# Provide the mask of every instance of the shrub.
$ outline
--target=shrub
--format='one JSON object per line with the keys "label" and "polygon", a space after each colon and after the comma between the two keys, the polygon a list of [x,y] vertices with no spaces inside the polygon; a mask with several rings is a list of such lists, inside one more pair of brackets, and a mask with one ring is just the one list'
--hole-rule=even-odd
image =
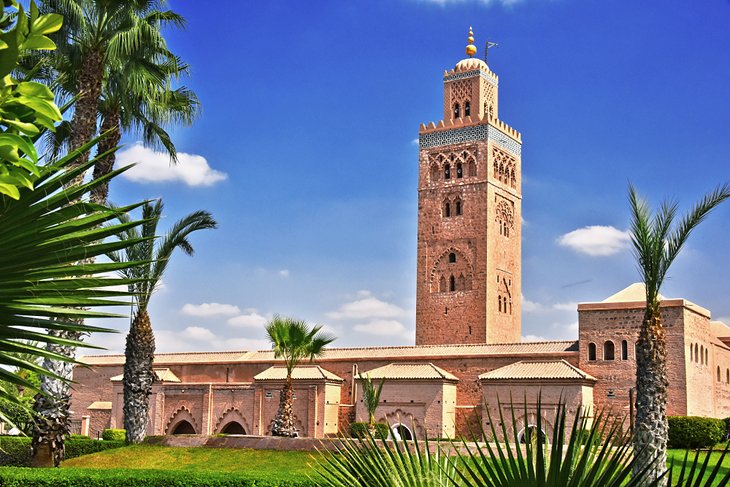
{"label": "shrub", "polygon": [[104,429],[102,435],[102,439],[108,441],[124,441],[126,438],[126,433],[125,429]]}
{"label": "shrub", "polygon": [[725,439],[730,439],[730,417],[728,417],[723,420],[725,424]]}
{"label": "shrub", "polygon": [[[363,438],[367,437],[369,423],[365,422],[354,422],[350,424],[350,433],[352,437],[359,438]],[[390,431],[388,424],[382,423],[375,423],[375,438],[387,439],[389,435]]]}
{"label": "shrub", "polygon": [[720,419],[689,416],[672,416],[668,418],[669,424],[669,447],[691,449],[712,447],[724,438],[726,430],[725,422]]}
{"label": "shrub", "polygon": [[[31,443],[31,438],[27,437],[0,437],[0,466],[12,466],[21,467],[30,466],[31,457],[30,453]],[[83,439],[70,439],[65,442],[65,459],[68,459],[101,451],[121,447],[126,445],[124,441],[99,441],[87,438]]]}
{"label": "shrub", "polygon": [[0,484],[4,487],[162,487],[266,487],[316,487],[316,483],[307,479],[292,479],[288,480],[268,479],[263,476],[257,476],[242,474],[190,472],[157,470],[117,469],[49,469],[4,468],[0,470]]}

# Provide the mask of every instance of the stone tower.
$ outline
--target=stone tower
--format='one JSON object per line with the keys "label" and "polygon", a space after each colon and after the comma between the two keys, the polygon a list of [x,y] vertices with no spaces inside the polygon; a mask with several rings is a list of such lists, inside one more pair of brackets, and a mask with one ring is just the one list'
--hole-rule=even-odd
{"label": "stone tower", "polygon": [[470,57],[461,61],[450,71],[444,73],[444,119],[435,124],[420,125],[419,136],[418,232],[417,268],[416,344],[507,343],[521,340],[521,134],[498,119],[498,78],[482,60],[471,57],[476,53],[471,30],[467,52]]}

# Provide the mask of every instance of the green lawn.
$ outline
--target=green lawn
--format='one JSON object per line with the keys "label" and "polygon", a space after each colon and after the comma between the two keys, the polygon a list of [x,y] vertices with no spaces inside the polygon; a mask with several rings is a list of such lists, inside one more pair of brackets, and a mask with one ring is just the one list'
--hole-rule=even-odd
{"label": "green lawn", "polygon": [[[139,445],[105,451],[72,459],[63,463],[63,468],[104,469],[132,469],[235,473],[245,474],[272,480],[305,479],[312,471],[312,466],[315,462],[313,456],[318,454],[306,452],[212,448],[185,448]],[[674,462],[674,475],[677,480],[680,470],[679,466],[684,458],[684,450],[669,450],[669,460]],[[730,469],[730,458],[726,458],[721,469],[721,475],[727,474]],[[710,466],[716,466],[720,453],[712,453]],[[694,453],[690,452],[690,462],[694,457]],[[705,454],[701,454],[701,461],[705,459]]]}
{"label": "green lawn", "polygon": [[219,472],[256,474],[261,473],[268,479],[276,479],[305,478],[310,471],[314,461],[311,452],[210,448],[201,447],[189,448],[137,445],[97,453],[68,460],[62,464],[62,468],[125,469],[166,470],[208,472]]}
{"label": "green lawn", "polygon": [[[686,451],[674,449],[668,451],[668,463],[672,465],[672,471],[675,482],[678,478],[681,470],[681,466],[684,460]],[[721,477],[728,474],[730,471],[730,456],[726,456],[720,468],[719,475]],[[719,452],[715,452],[710,455],[709,468],[710,472],[717,464],[721,455]],[[690,451],[688,455],[688,469],[695,457],[695,451]],[[698,464],[698,468],[703,464],[707,455],[706,453],[700,453]],[[720,480],[716,480],[712,485],[719,485]],[[716,449],[724,448],[724,445],[717,445]]]}

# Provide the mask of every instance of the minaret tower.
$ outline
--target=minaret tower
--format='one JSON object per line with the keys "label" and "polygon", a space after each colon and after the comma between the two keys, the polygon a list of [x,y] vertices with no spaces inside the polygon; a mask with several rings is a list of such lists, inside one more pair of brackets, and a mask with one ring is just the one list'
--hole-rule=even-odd
{"label": "minaret tower", "polygon": [[481,59],[472,57],[477,53],[471,28],[466,53],[469,57],[458,62],[453,70],[444,73],[444,119],[438,122],[419,126],[418,234],[417,266],[416,344],[507,343],[521,340],[521,135],[498,118],[498,78]]}

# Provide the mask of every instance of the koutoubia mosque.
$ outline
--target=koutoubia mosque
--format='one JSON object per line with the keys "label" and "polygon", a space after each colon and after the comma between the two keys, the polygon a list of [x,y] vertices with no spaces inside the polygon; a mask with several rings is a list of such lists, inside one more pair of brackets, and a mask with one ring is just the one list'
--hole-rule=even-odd
{"label": "koutoubia mosque", "polygon": [[[367,420],[358,378],[361,374],[385,381],[376,417],[392,425],[394,437],[454,437],[498,414],[498,398],[515,397],[534,405],[540,390],[543,404],[556,404],[561,395],[570,411],[594,405],[629,414],[629,391],[635,384],[635,348],[644,307],[644,289],[636,283],[601,301],[578,304],[579,340],[521,343],[521,151],[522,135],[499,118],[499,78],[477,54],[471,29],[465,58],[444,73],[444,119],[419,126],[419,144],[416,345],[395,347],[332,348],[314,363],[301,365],[294,370],[294,412],[299,436],[322,437],[348,433],[349,422]],[[270,350],[242,351],[156,354],[154,364],[157,379],[150,400],[149,435],[234,433],[269,436],[286,371]],[[662,299],[670,383],[668,414],[730,417],[730,327],[711,319],[710,311],[683,299]],[[123,428],[123,355],[83,356],[82,360],[91,367],[75,367],[72,411],[83,432],[95,437],[103,428]],[[536,420],[530,412],[517,416],[518,431],[528,427]]]}

